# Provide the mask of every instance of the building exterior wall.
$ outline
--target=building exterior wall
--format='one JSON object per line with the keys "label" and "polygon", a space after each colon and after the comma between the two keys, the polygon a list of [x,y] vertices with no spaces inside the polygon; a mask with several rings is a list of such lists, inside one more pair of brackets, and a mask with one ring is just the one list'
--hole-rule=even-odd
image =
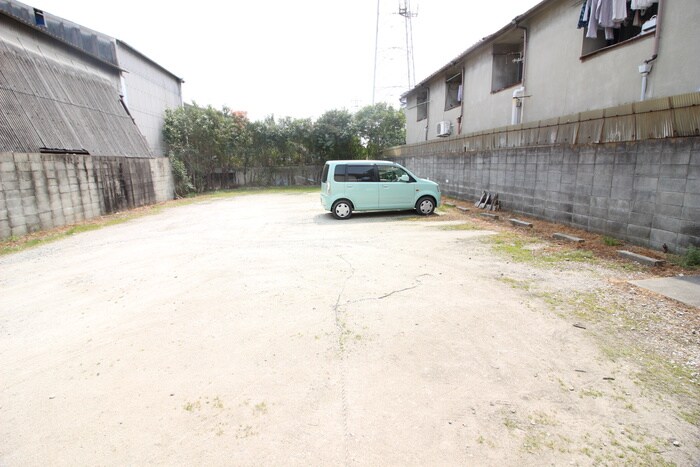
{"label": "building exterior wall", "polygon": [[[654,54],[655,34],[652,33],[582,58],[583,30],[576,28],[582,2],[565,0],[548,0],[541,4],[541,8],[522,20],[520,25],[528,28],[524,78],[525,94],[522,117],[523,123],[555,118],[565,115],[626,104],[640,101],[641,76],[637,67]],[[700,55],[692,53],[688,47],[700,40],[697,25],[700,21],[700,4],[695,0],[664,0],[663,11],[660,28],[659,55],[648,78],[646,98],[654,98],[700,91]],[[468,133],[511,125],[512,93],[519,85],[496,92],[491,92],[492,66],[492,46],[499,38],[495,36],[471,49],[456,63],[445,67],[445,71],[459,65],[464,65],[464,83],[462,133]],[[430,92],[428,140],[436,139],[436,122],[442,119],[451,119],[456,130],[456,115],[442,113],[445,96],[444,78],[448,71],[438,73],[423,85],[429,86]],[[416,122],[416,89],[408,94],[406,111],[408,144],[426,140],[423,122]]]}
{"label": "building exterior wall", "polygon": [[64,155],[13,153],[0,153],[0,183],[3,188],[0,192],[0,239],[27,234],[31,232],[78,223],[112,212],[165,201],[174,197],[172,172],[168,158],[95,157],[82,155]]}
{"label": "building exterior wall", "polygon": [[182,106],[181,80],[157,66],[129,47],[117,40],[117,51],[120,65],[125,71],[123,75],[124,87],[122,91],[129,111],[147,141],[150,148],[154,155],[161,156],[166,155],[166,149],[163,137],[163,130],[165,110]]}

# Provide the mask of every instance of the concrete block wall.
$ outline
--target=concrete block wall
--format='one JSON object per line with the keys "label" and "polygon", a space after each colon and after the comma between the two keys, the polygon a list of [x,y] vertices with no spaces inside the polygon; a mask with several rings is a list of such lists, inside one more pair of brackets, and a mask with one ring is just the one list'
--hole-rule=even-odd
{"label": "concrete block wall", "polygon": [[174,198],[173,179],[168,158],[97,157],[80,155],[29,154],[21,153],[0,153],[0,239],[22,235],[32,232],[76,223],[115,211],[168,200]]}
{"label": "concrete block wall", "polygon": [[504,209],[608,235],[640,245],[660,250],[665,243],[671,251],[682,253],[690,246],[700,247],[700,136],[631,142],[575,145],[551,145],[414,156],[392,157],[420,176],[439,182],[444,194],[469,201],[476,201],[483,190],[497,192]]}

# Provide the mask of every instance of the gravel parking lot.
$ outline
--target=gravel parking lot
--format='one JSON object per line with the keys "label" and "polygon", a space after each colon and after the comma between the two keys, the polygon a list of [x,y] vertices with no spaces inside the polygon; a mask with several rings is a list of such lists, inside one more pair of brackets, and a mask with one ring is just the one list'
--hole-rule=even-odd
{"label": "gravel parking lot", "polygon": [[115,465],[138,464],[193,465],[658,465],[663,461],[696,466],[700,461],[698,401],[657,384],[644,384],[636,357],[621,340],[616,348],[580,314],[570,314],[562,295],[592,297],[608,289],[612,277],[628,273],[580,263],[541,267],[509,261],[493,250],[494,231],[459,227],[460,220],[418,219],[411,213],[358,214],[343,222],[322,211],[316,193],[249,195],[195,203],[0,258],[0,465]]}

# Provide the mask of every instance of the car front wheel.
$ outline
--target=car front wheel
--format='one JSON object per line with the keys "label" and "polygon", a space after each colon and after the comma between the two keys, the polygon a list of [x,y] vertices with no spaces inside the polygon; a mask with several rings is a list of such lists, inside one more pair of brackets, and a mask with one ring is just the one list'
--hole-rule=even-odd
{"label": "car front wheel", "polygon": [[332,207],[331,211],[333,215],[336,219],[345,219],[349,218],[352,214],[352,208],[349,202],[345,200],[339,200],[334,203]]}
{"label": "car front wheel", "polygon": [[426,196],[421,198],[420,198],[416,204],[416,210],[418,214],[425,215],[429,215],[433,213],[435,208],[435,203],[432,198]]}

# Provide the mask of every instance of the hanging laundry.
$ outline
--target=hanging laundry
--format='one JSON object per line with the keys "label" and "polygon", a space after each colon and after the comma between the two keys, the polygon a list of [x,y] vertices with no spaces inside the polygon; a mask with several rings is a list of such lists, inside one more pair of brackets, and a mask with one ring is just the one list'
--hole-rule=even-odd
{"label": "hanging laundry", "polygon": [[587,27],[588,23],[588,19],[590,10],[589,7],[590,1],[586,0],[582,4],[577,27],[579,29]]}
{"label": "hanging laundry", "polygon": [[612,9],[612,21],[617,24],[624,22],[628,15],[627,8],[627,0],[613,0]]}
{"label": "hanging laundry", "polygon": [[630,6],[632,10],[642,10],[646,9],[650,7],[654,4],[658,3],[658,0],[631,0],[631,6]]}

